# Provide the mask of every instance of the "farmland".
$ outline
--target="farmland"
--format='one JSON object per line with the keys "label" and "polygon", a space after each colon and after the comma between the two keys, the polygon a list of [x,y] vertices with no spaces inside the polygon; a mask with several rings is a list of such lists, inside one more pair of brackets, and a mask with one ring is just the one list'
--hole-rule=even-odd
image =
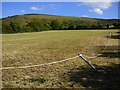
{"label": "farmland", "polygon": [[47,63],[64,59],[71,57],[73,57],[80,53],[84,55],[91,56],[97,55],[99,53],[106,47],[106,42],[111,38],[107,38],[109,32],[112,32],[113,36],[110,41],[107,47],[105,52],[99,57],[92,59],[87,58],[87,60],[93,64],[97,69],[98,67],[99,72],[92,71],[92,69],[84,62],[83,62],[81,58],[77,58],[73,60],[68,61],[55,64],[46,66],[29,68],[23,69],[15,69],[3,70],[2,76],[3,80],[3,87],[6,88],[58,88],[62,87],[63,88],[69,87],[76,88],[86,88],[84,89],[93,88],[99,88],[99,89],[107,87],[108,89],[111,85],[111,88],[119,88],[117,81],[118,83],[119,81],[119,77],[120,73],[116,71],[118,71],[120,62],[117,61],[119,61],[118,50],[118,44],[119,34],[117,30],[61,30],[55,31],[48,31],[28,33],[7,34],[3,34],[2,46],[3,50],[2,55],[3,53],[3,62],[2,60],[3,67],[10,67],[27,66],[41,64]]}

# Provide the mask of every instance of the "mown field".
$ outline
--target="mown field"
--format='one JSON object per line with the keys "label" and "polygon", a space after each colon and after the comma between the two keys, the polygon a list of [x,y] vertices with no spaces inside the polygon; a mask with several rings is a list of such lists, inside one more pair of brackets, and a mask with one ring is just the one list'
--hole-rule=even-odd
{"label": "mown field", "polygon": [[[120,82],[119,73],[119,67],[120,62],[118,62],[119,60],[118,44],[119,34],[117,30],[72,30],[66,31],[60,30],[58,31],[50,31],[31,33],[8,34],[3,34],[3,38],[2,42],[3,44],[2,48],[3,52],[3,62],[2,60],[3,67],[13,67],[24,66],[42,64],[60,60],[75,56],[80,53],[84,54],[82,55],[92,56],[96,55],[102,51],[105,47],[108,40],[109,39],[111,39],[106,49],[102,55],[96,58],[92,59],[87,58],[87,60],[93,64],[97,69],[99,71],[94,71],[84,62],[83,62],[81,58],[78,58],[68,61],[55,64],[46,66],[29,68],[23,69],[15,69],[3,70],[2,76],[3,80],[3,88],[82,88],[86,89],[91,88],[96,88],[100,89],[105,88],[120,88],[118,83]],[[112,32],[112,37],[110,38],[106,37],[108,36],[109,32]]]}

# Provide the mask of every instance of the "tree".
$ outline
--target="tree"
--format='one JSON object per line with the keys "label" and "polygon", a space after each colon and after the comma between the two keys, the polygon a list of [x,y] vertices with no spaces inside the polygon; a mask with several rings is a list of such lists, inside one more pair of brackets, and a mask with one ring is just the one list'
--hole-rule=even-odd
{"label": "tree", "polygon": [[77,27],[76,25],[76,29],[82,29],[82,25],[78,25]]}
{"label": "tree", "polygon": [[70,30],[74,30],[75,28],[75,26],[73,25],[71,25],[67,28]]}
{"label": "tree", "polygon": [[48,30],[48,28],[44,22],[45,21],[39,20],[34,19],[34,20],[27,24],[29,25],[26,25],[34,29],[32,30],[35,31],[35,32]]}
{"label": "tree", "polygon": [[98,22],[97,28],[100,29],[104,27],[99,23]]}
{"label": "tree", "polygon": [[23,25],[22,28],[22,32],[32,32],[34,30],[29,26]]}
{"label": "tree", "polygon": [[19,23],[15,22],[10,22],[9,26],[10,25],[11,26],[14,33],[21,32],[21,27]]}
{"label": "tree", "polygon": [[2,22],[2,33],[14,33],[12,28],[8,23],[4,22]]}
{"label": "tree", "polygon": [[61,26],[60,20],[59,22],[56,18],[56,20],[52,20],[50,25],[52,30],[58,30]]}
{"label": "tree", "polygon": [[113,23],[114,28],[118,28],[116,29],[120,28],[120,23],[116,22],[117,23]]}
{"label": "tree", "polygon": [[109,28],[109,24],[107,24],[106,26],[107,30]]}

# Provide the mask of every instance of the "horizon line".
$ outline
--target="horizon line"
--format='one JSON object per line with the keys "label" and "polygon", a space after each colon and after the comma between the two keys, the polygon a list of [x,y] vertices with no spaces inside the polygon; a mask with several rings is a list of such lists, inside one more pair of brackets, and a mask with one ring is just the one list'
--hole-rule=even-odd
{"label": "horizon line", "polygon": [[40,13],[42,14],[38,13],[28,13],[24,14],[19,14],[13,15],[2,17],[0,17],[0,19],[4,19],[10,17],[18,16],[27,15],[46,15],[57,16],[70,17],[83,18],[87,18],[100,19],[120,19],[118,18],[103,18],[91,17],[87,16],[89,17],[85,16],[87,17],[83,16],[76,16],[64,15],[52,14],[44,14]]}

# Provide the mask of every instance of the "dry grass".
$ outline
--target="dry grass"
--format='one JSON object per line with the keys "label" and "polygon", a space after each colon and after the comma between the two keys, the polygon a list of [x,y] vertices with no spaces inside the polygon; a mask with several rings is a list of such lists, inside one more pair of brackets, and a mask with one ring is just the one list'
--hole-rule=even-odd
{"label": "dry grass", "polygon": [[[60,30],[62,31],[54,31],[40,32],[34,33],[14,34],[4,34],[3,37],[3,67],[16,66],[32,65],[37,64],[41,64],[49,62],[56,61],[70,57],[76,56],[78,53],[82,53],[91,56],[98,53],[94,51],[98,50],[99,46],[105,46],[107,40],[106,35],[108,35],[109,30],[96,30],[90,31],[86,30],[78,31],[64,31]],[[61,87],[72,87],[77,88],[75,87],[83,88],[87,88],[89,87],[84,85],[79,81],[80,82],[75,82],[70,79],[71,72],[77,69],[78,70],[86,70],[89,72],[87,68],[87,65],[79,58],[65,62],[51,65],[42,67],[38,67],[30,68],[25,69],[3,70],[3,87],[12,88],[12,87],[16,88],[20,87],[21,88],[33,88],[31,87],[39,88],[54,87],[52,88]],[[104,67],[111,66],[114,64],[120,64],[118,61],[118,57],[105,57],[102,56],[94,59],[88,59],[90,62],[98,66]],[[117,46],[118,44],[118,39],[111,39],[110,44],[110,46]],[[115,35],[117,31],[118,30],[111,30],[114,34]],[[39,80],[41,80],[45,81],[43,83],[39,83],[42,82]],[[88,49],[92,47],[92,50]],[[95,88],[98,86],[94,87],[90,87]],[[91,51],[93,50],[94,52]]]}

